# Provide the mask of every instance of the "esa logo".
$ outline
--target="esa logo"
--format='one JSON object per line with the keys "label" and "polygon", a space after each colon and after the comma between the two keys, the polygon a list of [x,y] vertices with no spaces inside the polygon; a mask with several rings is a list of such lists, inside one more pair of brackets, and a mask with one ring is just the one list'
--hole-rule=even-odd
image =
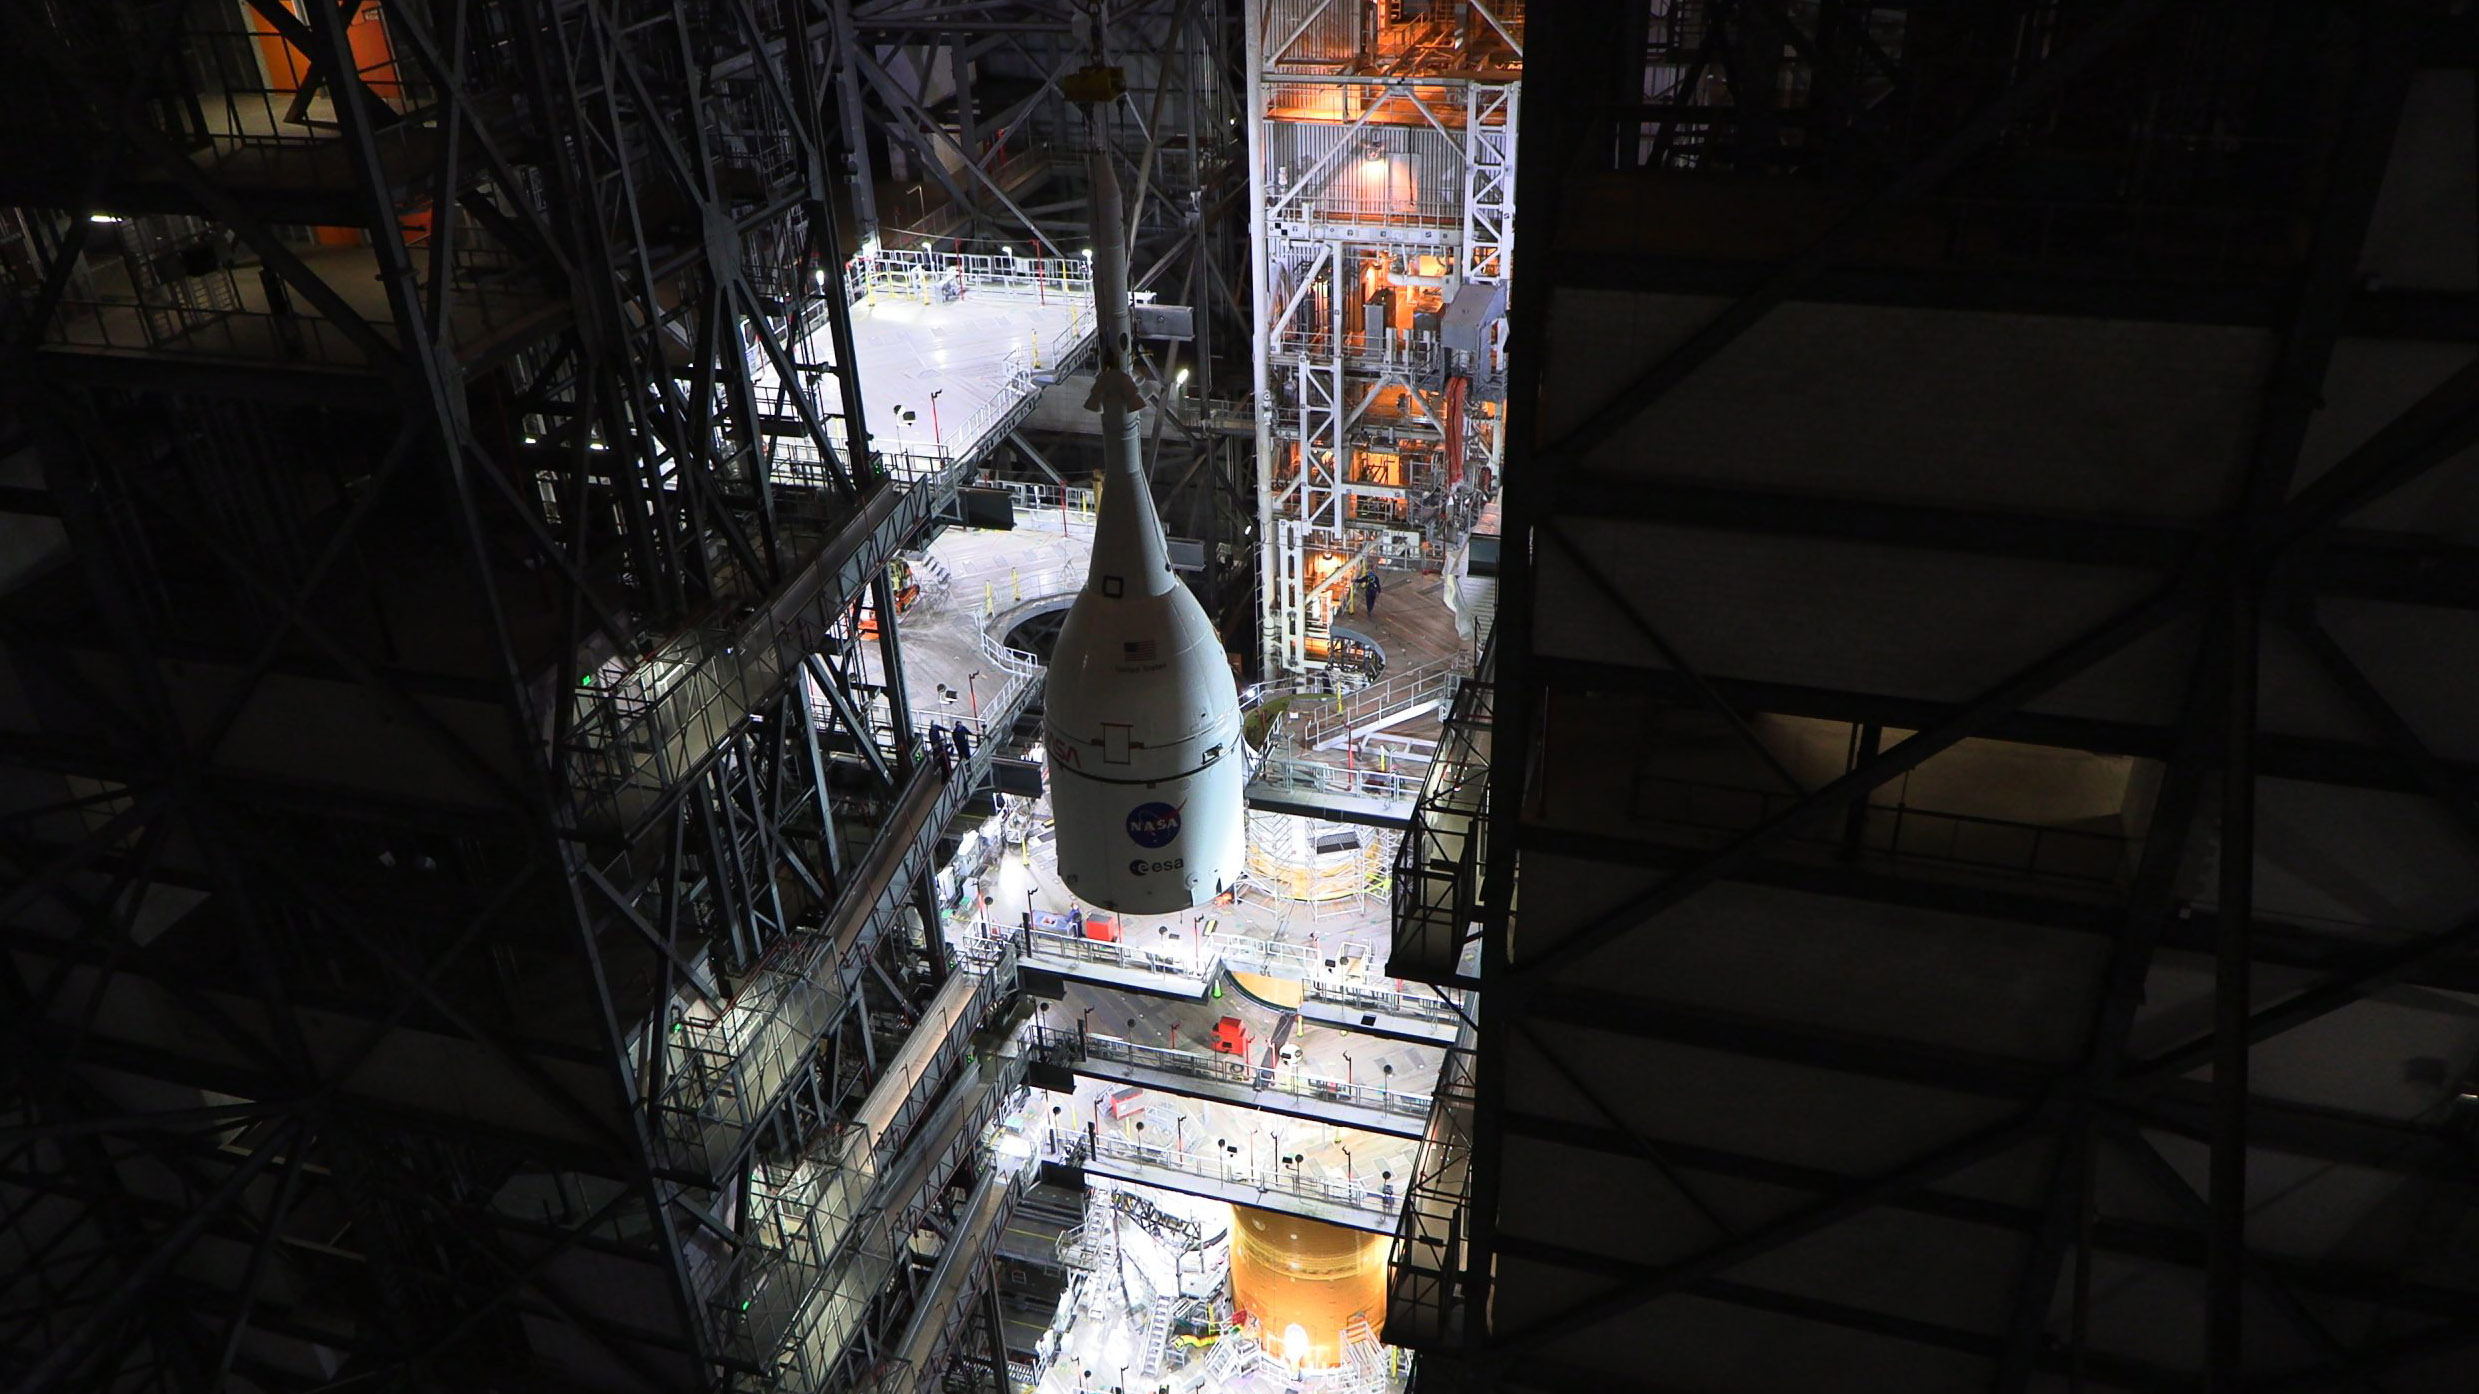
{"label": "esa logo", "polygon": [[1142,876],[1152,873],[1184,869],[1184,858],[1175,858],[1164,861],[1148,862],[1140,857],[1131,861],[1128,868],[1131,875]]}
{"label": "esa logo", "polygon": [[1178,808],[1166,803],[1150,802],[1139,806],[1130,812],[1126,821],[1127,834],[1138,846],[1154,849],[1165,847],[1177,837],[1182,826]]}

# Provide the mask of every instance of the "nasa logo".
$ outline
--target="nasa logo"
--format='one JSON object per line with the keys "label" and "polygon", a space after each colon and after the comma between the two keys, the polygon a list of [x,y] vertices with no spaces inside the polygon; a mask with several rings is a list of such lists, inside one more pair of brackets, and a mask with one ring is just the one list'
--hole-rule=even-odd
{"label": "nasa logo", "polygon": [[1180,832],[1181,821],[1178,809],[1166,803],[1154,802],[1139,806],[1130,812],[1126,821],[1127,832],[1132,841],[1145,848],[1163,848],[1174,840]]}

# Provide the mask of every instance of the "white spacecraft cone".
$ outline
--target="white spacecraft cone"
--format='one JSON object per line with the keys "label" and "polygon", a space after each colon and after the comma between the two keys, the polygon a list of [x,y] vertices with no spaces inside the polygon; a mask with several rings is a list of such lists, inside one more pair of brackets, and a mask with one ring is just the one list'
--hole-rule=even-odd
{"label": "white spacecraft cone", "polygon": [[1044,701],[1058,869],[1069,891],[1089,903],[1126,913],[1167,914],[1207,901],[1238,877],[1244,862],[1244,762],[1236,685],[1217,634],[1199,602],[1175,576],[1143,471],[1136,413],[1144,401],[1128,370],[1131,348],[1126,236],[1120,191],[1104,155],[1090,159],[1094,193],[1096,317],[1101,366],[1086,409],[1099,411],[1105,465],[1089,577],[1063,624],[1048,675]]}

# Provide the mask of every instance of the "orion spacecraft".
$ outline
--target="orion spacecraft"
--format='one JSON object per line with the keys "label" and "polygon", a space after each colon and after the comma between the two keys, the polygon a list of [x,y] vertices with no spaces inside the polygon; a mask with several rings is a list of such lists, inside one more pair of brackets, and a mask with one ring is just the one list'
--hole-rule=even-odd
{"label": "orion spacecraft", "polygon": [[1176,576],[1143,470],[1138,415],[1144,400],[1132,376],[1127,234],[1120,190],[1105,155],[1091,157],[1096,243],[1094,276],[1099,368],[1087,409],[1100,412],[1104,465],[1090,570],[1058,636],[1044,698],[1058,871],[1069,890],[1084,901],[1124,913],[1165,915],[1207,901],[1238,878],[1244,859],[1244,762],[1236,684],[1217,633],[1201,605]]}

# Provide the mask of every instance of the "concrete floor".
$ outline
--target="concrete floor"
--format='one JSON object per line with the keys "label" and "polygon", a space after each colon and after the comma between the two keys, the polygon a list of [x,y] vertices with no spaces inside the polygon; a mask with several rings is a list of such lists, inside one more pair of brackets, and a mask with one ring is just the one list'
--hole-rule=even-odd
{"label": "concrete floor", "polygon": [[[851,321],[867,427],[877,451],[908,456],[966,458],[980,448],[1008,407],[1030,404],[1031,386],[1025,375],[1050,368],[1069,358],[1093,330],[1091,304],[1062,294],[993,288],[974,289],[954,300],[875,293],[854,306]],[[813,362],[827,357],[823,329],[801,351]],[[841,410],[828,378],[826,409]]]}
{"label": "concrete floor", "polygon": [[[948,721],[972,715],[977,697],[995,692],[1006,677],[985,655],[984,635],[1000,639],[1043,598],[1070,594],[1081,588],[1092,545],[1089,524],[1044,513],[1022,515],[1013,531],[948,528],[925,551],[934,566],[921,568],[922,595],[899,619],[898,633],[913,710]],[[875,644],[864,649],[864,668],[871,682],[884,681]]]}

